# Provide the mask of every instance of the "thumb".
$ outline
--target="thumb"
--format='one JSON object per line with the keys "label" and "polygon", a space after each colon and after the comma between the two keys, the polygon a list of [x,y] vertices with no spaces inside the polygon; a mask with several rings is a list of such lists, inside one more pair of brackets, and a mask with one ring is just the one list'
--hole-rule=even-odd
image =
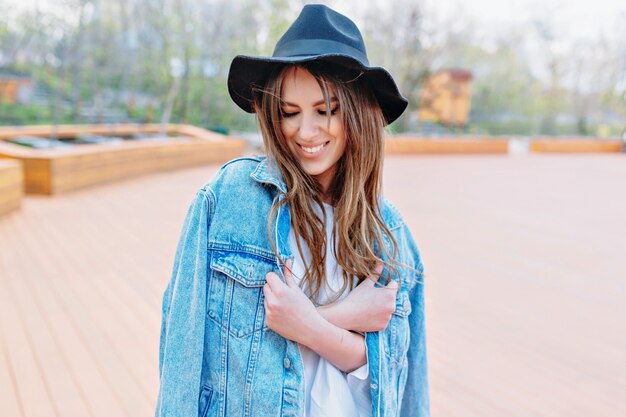
{"label": "thumb", "polygon": [[374,269],[371,273],[369,277],[363,281],[363,283],[367,283],[366,285],[371,287],[375,287],[379,280],[384,266],[381,262],[377,262]]}
{"label": "thumb", "polygon": [[387,283],[386,288],[392,290],[397,291],[399,287],[398,282],[394,280],[390,280],[388,284]]}
{"label": "thumb", "polygon": [[293,260],[289,259],[284,263],[283,275],[284,274],[285,279],[285,283],[290,287],[297,286],[293,278],[292,269],[292,261]]}
{"label": "thumb", "polygon": [[375,266],[374,272],[376,275],[380,275],[381,274],[384,267],[384,264],[381,262],[377,262]]}

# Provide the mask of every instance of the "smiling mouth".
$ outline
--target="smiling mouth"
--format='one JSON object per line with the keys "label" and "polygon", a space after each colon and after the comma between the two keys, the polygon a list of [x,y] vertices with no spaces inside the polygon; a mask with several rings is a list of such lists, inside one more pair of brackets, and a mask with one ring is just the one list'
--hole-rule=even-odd
{"label": "smiling mouth", "polygon": [[324,148],[329,142],[326,142],[314,147],[306,147],[302,145],[299,144],[300,147],[304,152],[312,154],[318,152]]}

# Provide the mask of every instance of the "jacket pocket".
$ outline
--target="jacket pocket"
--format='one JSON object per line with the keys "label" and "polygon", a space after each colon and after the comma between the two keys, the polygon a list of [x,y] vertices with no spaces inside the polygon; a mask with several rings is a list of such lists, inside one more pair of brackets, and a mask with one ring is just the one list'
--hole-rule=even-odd
{"label": "jacket pocket", "polygon": [[385,352],[392,361],[402,366],[405,362],[410,340],[410,330],[408,318],[411,312],[411,305],[407,291],[400,290],[396,299],[396,308],[392,315],[385,333],[388,335],[385,339],[386,344],[385,348]]}
{"label": "jacket pocket", "polygon": [[244,338],[257,331],[261,331],[266,328],[264,323],[263,293],[262,288],[266,281],[265,275],[269,272],[276,271],[276,265],[272,260],[253,254],[245,252],[223,251],[212,251],[210,259],[210,274],[208,293],[207,313],[209,318],[228,331],[232,337]]}
{"label": "jacket pocket", "polygon": [[211,403],[212,398],[213,390],[212,388],[205,385],[202,388],[199,399],[199,412],[198,417],[206,417]]}

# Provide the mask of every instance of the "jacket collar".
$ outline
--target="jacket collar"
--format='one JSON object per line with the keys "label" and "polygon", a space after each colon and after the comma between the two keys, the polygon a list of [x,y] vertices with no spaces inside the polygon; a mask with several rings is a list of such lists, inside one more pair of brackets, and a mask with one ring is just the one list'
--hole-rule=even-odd
{"label": "jacket collar", "polygon": [[279,168],[273,159],[263,156],[260,160],[257,166],[250,176],[256,181],[262,183],[271,184],[278,188],[281,192],[286,193],[286,186]]}

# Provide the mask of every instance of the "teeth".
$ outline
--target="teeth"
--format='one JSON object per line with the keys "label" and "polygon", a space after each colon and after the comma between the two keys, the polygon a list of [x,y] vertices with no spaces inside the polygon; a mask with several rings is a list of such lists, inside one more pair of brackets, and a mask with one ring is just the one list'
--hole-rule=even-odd
{"label": "teeth", "polygon": [[315,153],[321,150],[325,145],[326,144],[322,144],[315,147],[310,148],[301,145],[301,147],[305,152],[310,153]]}

